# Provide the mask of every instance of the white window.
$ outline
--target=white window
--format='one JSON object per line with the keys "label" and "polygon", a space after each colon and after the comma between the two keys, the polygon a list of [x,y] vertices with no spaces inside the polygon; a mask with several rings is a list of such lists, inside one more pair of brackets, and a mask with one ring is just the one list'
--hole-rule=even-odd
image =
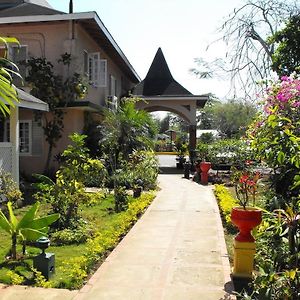
{"label": "white window", "polygon": [[[19,123],[19,149],[20,155],[31,155],[32,153],[32,121],[30,120],[20,120]],[[6,128],[4,138],[7,142],[10,142],[10,124],[8,120],[6,123]]]}
{"label": "white window", "polygon": [[20,121],[19,127],[20,125],[19,132],[19,148],[20,154],[31,154],[32,138],[32,126],[31,121]]}
{"label": "white window", "polygon": [[103,59],[100,59],[100,55],[99,51],[94,53],[89,53],[88,56],[88,76],[89,80],[93,86],[98,87],[106,87],[107,77],[107,60]]}

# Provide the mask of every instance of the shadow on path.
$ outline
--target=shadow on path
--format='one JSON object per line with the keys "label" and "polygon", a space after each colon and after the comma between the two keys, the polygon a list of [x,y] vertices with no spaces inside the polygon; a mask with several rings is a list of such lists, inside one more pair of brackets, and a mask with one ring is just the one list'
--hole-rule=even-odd
{"label": "shadow on path", "polygon": [[166,174],[182,174],[183,177],[184,171],[183,169],[178,169],[175,167],[165,167],[160,166],[159,169],[159,174],[163,175]]}

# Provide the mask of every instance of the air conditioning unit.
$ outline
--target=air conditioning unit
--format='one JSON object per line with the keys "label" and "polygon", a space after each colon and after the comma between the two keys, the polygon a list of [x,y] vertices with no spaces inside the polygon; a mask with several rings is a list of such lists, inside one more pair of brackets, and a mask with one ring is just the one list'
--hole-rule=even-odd
{"label": "air conditioning unit", "polygon": [[113,110],[117,109],[118,99],[116,96],[110,95],[108,97],[107,95],[106,105],[108,108]]}

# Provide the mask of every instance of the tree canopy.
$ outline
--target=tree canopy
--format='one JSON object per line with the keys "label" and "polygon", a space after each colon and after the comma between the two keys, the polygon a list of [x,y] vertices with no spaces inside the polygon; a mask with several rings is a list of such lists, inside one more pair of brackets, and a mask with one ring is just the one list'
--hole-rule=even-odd
{"label": "tree canopy", "polygon": [[230,100],[226,102],[215,102],[209,106],[203,109],[200,116],[200,122],[199,129],[216,129],[224,136],[228,138],[238,138],[242,136],[245,132],[246,128],[253,120],[257,112],[256,108],[252,103],[248,102],[243,102],[234,100]]}
{"label": "tree canopy", "polygon": [[294,72],[300,73],[300,14],[292,16],[287,22],[285,27],[281,30],[275,33],[270,39],[270,43],[277,45],[276,49],[272,56],[272,67],[275,72],[280,76],[289,75]]}

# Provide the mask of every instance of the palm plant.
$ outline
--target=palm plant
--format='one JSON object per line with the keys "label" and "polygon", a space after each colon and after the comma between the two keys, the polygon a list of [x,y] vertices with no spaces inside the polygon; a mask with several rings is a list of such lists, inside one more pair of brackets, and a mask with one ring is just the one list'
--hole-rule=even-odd
{"label": "palm plant", "polygon": [[54,222],[59,218],[59,214],[53,214],[43,217],[37,217],[37,213],[39,206],[39,202],[36,202],[26,213],[22,218],[22,219],[18,221],[13,211],[11,202],[8,202],[7,205],[9,218],[6,217],[0,209],[0,227],[2,228],[11,235],[11,255],[12,259],[16,259],[17,255],[16,252],[17,242],[17,238],[20,237],[23,242],[23,253],[25,253],[25,249],[26,241],[30,240],[31,241],[35,240],[47,233],[48,226]]}
{"label": "palm plant", "polygon": [[9,44],[15,44],[19,45],[18,39],[11,37],[0,37],[0,44],[5,46],[4,55],[3,57],[0,57],[0,110],[3,115],[6,115],[10,113],[10,107],[15,107],[15,102],[19,102],[18,97],[15,87],[12,85],[13,79],[13,75],[21,78],[18,67],[12,62],[8,60],[7,55],[8,51],[7,51]]}

